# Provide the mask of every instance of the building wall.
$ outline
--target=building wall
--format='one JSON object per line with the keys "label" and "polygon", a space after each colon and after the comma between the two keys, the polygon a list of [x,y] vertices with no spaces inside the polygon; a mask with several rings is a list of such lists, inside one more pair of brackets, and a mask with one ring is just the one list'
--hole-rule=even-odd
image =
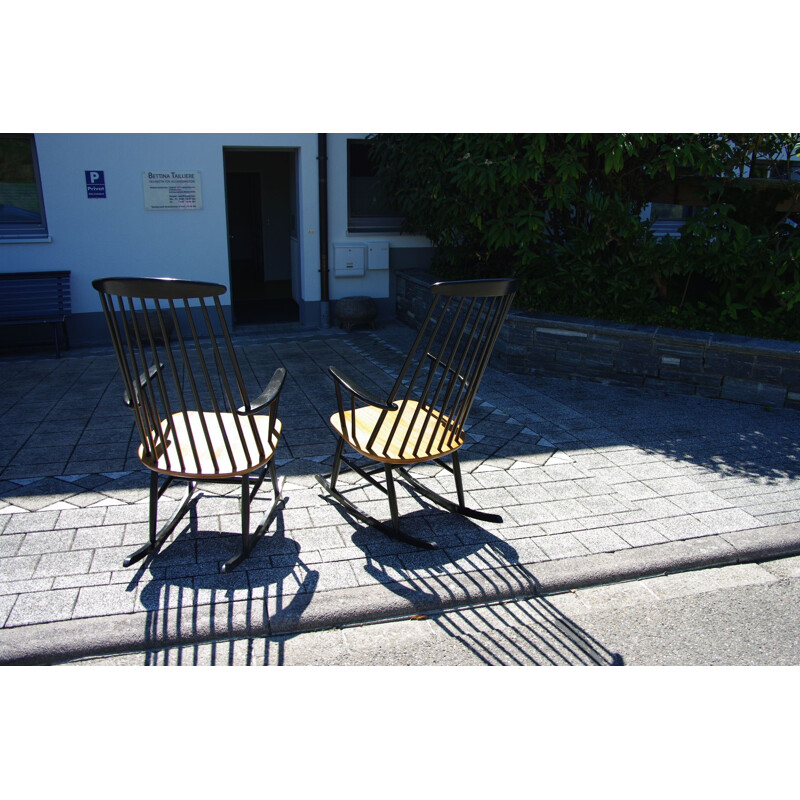
{"label": "building wall", "polygon": [[[331,266],[330,296],[332,301],[343,297],[363,295],[378,298],[389,298],[391,293],[391,271],[375,271],[367,268],[363,277],[334,277],[333,272],[333,244],[363,243],[367,245],[377,241],[389,242],[390,268],[399,263],[407,263],[409,258],[429,258],[430,242],[424,237],[412,235],[348,233],[347,226],[347,139],[363,138],[368,134],[328,134],[329,226],[329,262]],[[426,266],[425,262],[418,266]],[[398,250],[406,251],[399,254]]]}
{"label": "building wall", "polygon": [[[91,288],[91,280],[108,275],[167,276],[217,282],[230,287],[223,148],[273,148],[296,151],[297,238],[291,246],[295,298],[301,309],[301,322],[309,327],[319,325],[320,277],[318,182],[318,138],[316,133],[259,134],[66,134],[48,133],[35,136],[49,237],[45,240],[27,241],[0,240],[0,272],[66,269],[72,272],[73,319],[69,323],[73,343],[103,341],[106,335],[96,292]],[[381,240],[404,250],[403,257],[391,259],[405,266],[429,259],[430,245],[422,236],[350,236],[347,231],[347,139],[365,134],[328,134],[329,265],[333,265],[333,245],[340,242]],[[193,210],[146,211],[142,175],[146,171],[193,171],[201,173],[202,209]],[[390,272],[368,272],[362,278],[330,278],[330,299],[365,294],[377,298],[384,309],[390,307]],[[85,170],[103,170],[106,188],[106,198],[87,198]]]}

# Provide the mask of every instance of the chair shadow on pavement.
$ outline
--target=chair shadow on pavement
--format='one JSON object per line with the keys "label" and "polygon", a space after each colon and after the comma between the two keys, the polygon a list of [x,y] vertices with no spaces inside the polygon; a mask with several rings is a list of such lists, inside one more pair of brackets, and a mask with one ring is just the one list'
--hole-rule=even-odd
{"label": "chair shadow on pavement", "polygon": [[[435,630],[465,649],[465,661],[490,665],[622,665],[624,661],[581,628],[546,597],[533,597],[537,587],[536,576],[520,562],[515,547],[468,520],[428,508],[405,515],[403,522],[415,530],[434,527],[440,533],[441,549],[422,552],[407,544],[394,542],[372,527],[354,524],[352,542],[365,553],[364,571],[373,581],[420,611],[413,618],[428,620]],[[294,540],[287,538],[279,514],[276,532],[262,539],[246,565],[224,575],[214,571],[236,539],[233,535],[219,537],[217,544],[208,532],[198,528],[196,513],[192,510],[189,522],[176,535],[172,544],[137,570],[130,587],[150,577],[139,596],[147,611],[144,665],[280,665],[293,662],[287,650],[298,633],[269,635],[285,621],[299,619],[312,601],[320,574],[303,563]],[[186,564],[184,576],[158,577],[152,570],[171,561],[169,550],[196,544],[198,557],[208,559],[206,573],[195,564]],[[281,567],[262,568],[269,554],[284,553]],[[427,663],[436,664],[436,650],[426,652]],[[180,573],[180,563],[173,563],[172,571]],[[347,665],[348,655],[335,663]]]}
{"label": "chair shadow on pavement", "polygon": [[462,609],[433,617],[433,622],[443,631],[458,641],[486,665],[520,665],[557,666],[562,665],[625,666],[621,654],[612,652],[573,621],[545,597],[536,597],[510,604],[506,603],[470,609]]}
{"label": "chair shadow on pavement", "polygon": [[625,663],[620,654],[612,652],[571,619],[546,597],[534,596],[539,586],[536,576],[521,562],[514,547],[466,518],[434,512],[435,517],[424,511],[407,514],[401,521],[417,531],[425,520],[439,532],[440,549],[422,552],[404,544],[399,552],[396,542],[390,545],[381,540],[382,534],[372,527],[360,526],[351,539],[366,555],[365,573],[419,611],[415,619],[429,619],[439,630],[459,643],[481,662],[488,665],[570,665],[621,666]]}
{"label": "chair shadow on pavement", "polygon": [[[202,664],[234,664],[234,640],[249,636],[266,637],[271,628],[300,618],[312,600],[319,580],[319,571],[309,568],[300,557],[300,545],[286,537],[280,511],[265,535],[256,543],[246,561],[230,573],[220,573],[218,565],[238,548],[239,535],[205,531],[199,528],[196,510],[193,505],[188,521],[156,556],[145,560],[130,581],[131,591],[142,581],[147,581],[139,593],[140,604],[146,609],[144,640],[146,646],[145,665],[196,664],[202,650]],[[195,545],[199,562],[182,565],[179,560],[171,564],[171,550],[178,555]],[[285,641],[292,636],[275,637],[274,656],[267,652],[269,663],[282,664]],[[281,566],[273,567],[270,555],[280,555]],[[168,564],[167,578],[153,572]]]}

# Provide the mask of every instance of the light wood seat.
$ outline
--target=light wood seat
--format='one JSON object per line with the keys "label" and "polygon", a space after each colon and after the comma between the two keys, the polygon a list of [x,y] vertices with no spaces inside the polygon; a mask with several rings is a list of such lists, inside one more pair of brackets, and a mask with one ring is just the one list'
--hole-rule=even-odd
{"label": "light wood seat", "polygon": [[[464,427],[473,401],[516,290],[516,281],[506,279],[445,282],[432,285],[433,296],[425,319],[392,389],[384,399],[360,387],[335,367],[331,367],[338,409],[329,419],[338,439],[331,474],[315,476],[326,491],[357,517],[394,538],[424,547],[431,547],[431,543],[402,533],[400,529],[393,475],[395,469],[418,492],[450,511],[478,519],[499,521],[498,515],[468,508],[465,504],[458,453],[465,440]],[[343,464],[388,494],[391,516],[391,526],[365,513],[335,487]],[[453,473],[458,502],[454,503],[429,489],[410,474],[409,466],[434,460]],[[380,466],[366,468],[349,459],[344,453],[345,445]],[[386,483],[381,484],[372,475],[383,469]],[[440,459],[451,456],[452,466]]]}
{"label": "light wood seat", "polygon": [[[428,418],[426,409],[416,401],[409,401],[401,410],[384,412],[374,407],[368,406],[344,412],[344,428],[338,412],[330,417],[331,424],[338,434],[356,451],[369,458],[384,463],[405,465],[424,462],[451,454],[463,444],[463,433],[451,440],[449,436],[453,428],[452,422],[434,409]],[[355,413],[355,426],[351,423]]]}
{"label": "light wood seat", "polygon": [[[253,432],[250,421],[243,421],[232,413],[213,413],[190,411],[186,415],[179,413],[160,422],[163,435],[152,435],[159,443],[151,456],[141,444],[138,452],[139,458],[145,466],[162,474],[201,480],[236,477],[267,465],[274,455],[281,434],[281,422],[277,419],[272,429],[268,417],[252,417]],[[175,470],[174,465],[184,464],[181,470]]]}

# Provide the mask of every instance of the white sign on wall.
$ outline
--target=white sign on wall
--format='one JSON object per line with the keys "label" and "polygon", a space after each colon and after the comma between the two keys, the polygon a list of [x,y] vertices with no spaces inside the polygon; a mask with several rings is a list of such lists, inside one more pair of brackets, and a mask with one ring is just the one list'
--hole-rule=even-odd
{"label": "white sign on wall", "polygon": [[143,173],[143,180],[145,204],[146,210],[193,210],[202,208],[202,197],[200,172],[166,171],[149,171]]}

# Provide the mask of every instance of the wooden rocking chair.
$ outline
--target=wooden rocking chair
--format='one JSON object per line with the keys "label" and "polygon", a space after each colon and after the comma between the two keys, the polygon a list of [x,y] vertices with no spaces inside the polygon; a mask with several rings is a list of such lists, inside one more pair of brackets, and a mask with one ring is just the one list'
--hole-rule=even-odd
{"label": "wooden rocking chair", "polygon": [[[435,548],[434,544],[403,533],[400,528],[393,474],[395,468],[417,492],[449,511],[480,520],[503,521],[498,515],[468,508],[465,503],[458,452],[465,440],[464,429],[471,406],[517,288],[517,281],[505,279],[444,282],[432,285],[433,299],[413,346],[387,398],[378,397],[358,386],[335,367],[328,368],[334,380],[338,409],[329,419],[338,437],[331,474],[315,476],[319,483],[356,517],[382,531],[392,538],[426,548]],[[374,519],[348,500],[336,487],[343,462],[388,496],[392,525]],[[458,502],[454,503],[421,484],[408,470],[411,465],[433,460],[453,473]],[[373,467],[362,467],[343,454],[345,445],[378,464]],[[372,476],[383,470],[385,485]],[[452,466],[441,460],[451,455]],[[343,398],[343,390],[350,395],[347,401]],[[356,408],[356,400],[366,404]]]}
{"label": "wooden rocking chair", "polygon": [[[260,397],[250,402],[219,300],[227,288],[218,284],[162,278],[105,278],[92,282],[99,294],[124,383],[126,404],[132,409],[140,438],[139,459],[150,471],[149,542],[124,560],[126,567],[149,554],[157,552],[188,509],[197,481],[241,484],[241,546],[238,554],[222,564],[222,573],[231,570],[243,560],[272,521],[281,496],[273,458],[282,429],[277,410],[286,370],[278,367]],[[157,533],[157,501],[174,479],[187,480],[187,488],[178,508]],[[269,470],[274,500],[254,533],[250,534],[250,505]],[[166,477],[159,488],[159,474]]]}

